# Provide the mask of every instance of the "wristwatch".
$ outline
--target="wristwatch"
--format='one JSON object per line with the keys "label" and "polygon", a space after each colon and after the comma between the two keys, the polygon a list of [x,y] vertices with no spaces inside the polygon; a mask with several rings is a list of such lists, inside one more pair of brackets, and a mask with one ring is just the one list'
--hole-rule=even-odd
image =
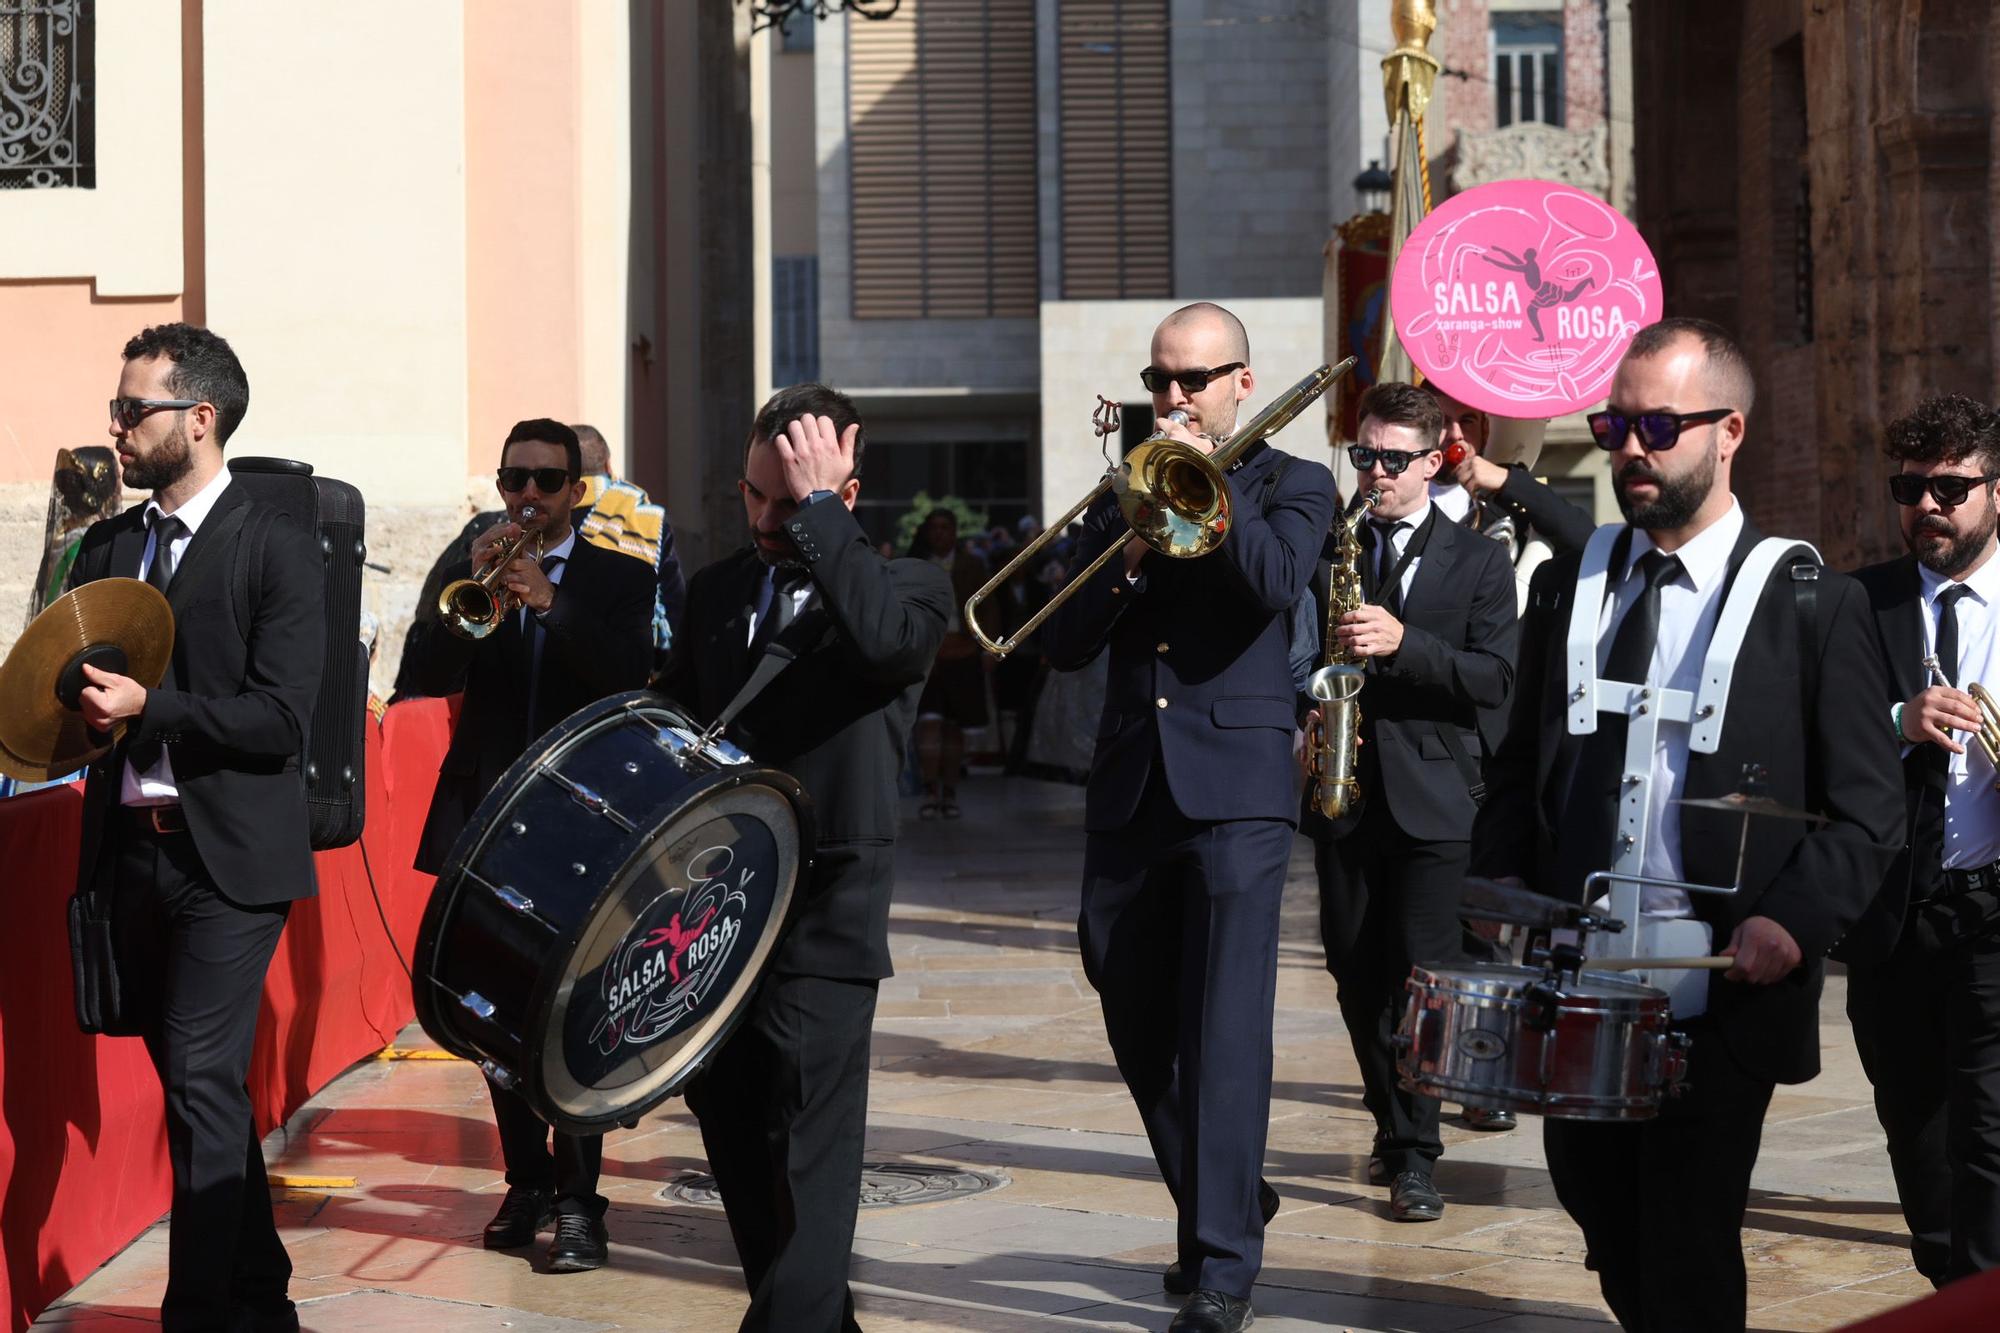
{"label": "wristwatch", "polygon": [[816,489],[808,494],[801,507],[809,506],[826,499],[830,499],[836,497],[836,492],[828,489]]}

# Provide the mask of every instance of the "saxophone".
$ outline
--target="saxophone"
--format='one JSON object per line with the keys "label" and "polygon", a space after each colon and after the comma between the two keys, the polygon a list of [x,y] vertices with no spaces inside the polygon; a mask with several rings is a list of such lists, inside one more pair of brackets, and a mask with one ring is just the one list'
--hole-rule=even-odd
{"label": "saxophone", "polygon": [[1310,724],[1306,740],[1313,805],[1327,819],[1338,819],[1356,808],[1361,793],[1356,771],[1361,716],[1357,700],[1364,681],[1364,668],[1338,640],[1337,630],[1341,617],[1363,605],[1363,596],[1359,571],[1359,526],[1382,497],[1379,490],[1371,490],[1359,498],[1342,519],[1330,569],[1324,633],[1324,663],[1307,681],[1307,693],[1320,704],[1319,719]]}

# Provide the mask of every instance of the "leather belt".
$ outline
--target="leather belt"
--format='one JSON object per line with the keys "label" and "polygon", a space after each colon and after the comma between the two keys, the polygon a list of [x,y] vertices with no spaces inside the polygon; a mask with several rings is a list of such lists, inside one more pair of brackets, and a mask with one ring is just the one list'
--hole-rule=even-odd
{"label": "leather belt", "polygon": [[1932,899],[1957,896],[1969,892],[1980,892],[2000,890],[2000,861],[1986,866],[1969,869],[1946,869],[1943,873],[1943,884],[1939,892],[1932,895]]}
{"label": "leather belt", "polygon": [[121,806],[129,828],[138,832],[159,835],[179,834],[188,832],[188,824],[184,808],[181,804],[163,804],[165,805]]}

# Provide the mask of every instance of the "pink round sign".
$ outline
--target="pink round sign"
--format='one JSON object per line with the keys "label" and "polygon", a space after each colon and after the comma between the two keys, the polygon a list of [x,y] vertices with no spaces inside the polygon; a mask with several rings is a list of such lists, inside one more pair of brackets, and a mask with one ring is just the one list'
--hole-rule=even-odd
{"label": "pink round sign", "polygon": [[1405,241],[1392,276],[1391,307],[1396,328],[1415,366],[1452,396],[1478,409],[1510,418],[1541,419],[1573,412],[1603,399],[1618,361],[1639,329],[1662,318],[1662,289],[1654,258],[1637,229],[1603,200],[1567,185],[1539,180],[1511,180],[1480,186],[1455,196],[1431,212]]}

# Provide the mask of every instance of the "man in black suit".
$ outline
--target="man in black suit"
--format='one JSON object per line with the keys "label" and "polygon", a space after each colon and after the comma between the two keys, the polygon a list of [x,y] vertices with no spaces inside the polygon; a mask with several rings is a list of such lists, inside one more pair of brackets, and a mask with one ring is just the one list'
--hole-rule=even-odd
{"label": "man in black suit", "polygon": [[[1677,1007],[1675,1025],[1692,1040],[1684,1090],[1647,1123],[1544,1122],[1550,1173],[1564,1206],[1581,1227],[1607,1303],[1628,1329],[1743,1329],[1746,1285],[1740,1231],[1765,1111],[1776,1083],[1801,1083],[1817,1074],[1821,958],[1863,913],[1901,839],[1896,759],[1889,732],[1856,713],[1887,690],[1862,590],[1809,560],[1773,555],[1767,572],[1739,579],[1761,541],[1728,489],[1755,389],[1741,351],[1725,331],[1704,321],[1673,318],[1640,331],[1613,377],[1608,410],[1590,416],[1598,444],[1612,453],[1616,491],[1630,527],[1603,531],[1580,556],[1556,557],[1537,571],[1521,633],[1517,683],[1508,734],[1487,774],[1490,794],[1474,826],[1474,873],[1523,880],[1548,893],[1580,901],[1585,875],[1639,851],[1640,873],[1672,882],[1741,887],[1731,895],[1647,887],[1637,933],[1706,932],[1735,965]],[[1738,880],[1739,817],[1677,803],[1735,792],[1747,764],[1764,767],[1772,799],[1823,814],[1826,823],[1754,819]],[[1595,682],[1564,654],[1580,573],[1593,560],[1604,572],[1602,610],[1584,607],[1579,633],[1596,636]],[[1746,615],[1725,690],[1703,714],[1704,661],[1733,608]],[[1651,767],[1625,781],[1627,728],[1659,720]],[[1633,710],[1595,712],[1596,731],[1582,735],[1569,704],[1596,692]]]}
{"label": "man in black suit", "polygon": [[853,515],[866,445],[852,400],[820,383],[779,390],[758,412],[746,444],[741,489],[753,544],[696,573],[664,690],[703,723],[727,709],[770,648],[790,660],[735,716],[727,735],[750,755],[797,778],[812,800],[817,852],[795,916],[742,1023],[688,1089],[751,1295],[741,1329],[763,1333],[825,1333],[857,1327],[847,1277],[860,1188],[871,1032],[878,982],[892,973],[887,936],[898,813],[897,780],[920,694],[952,609],[949,579],[927,560],[882,558]]}
{"label": "man in black suit", "polygon": [[1902,747],[1909,841],[1863,925],[1850,933],[1848,1011],[1884,1129],[1917,1269],[1937,1285],[2000,1265],[2000,1003],[2000,799],[1993,764],[1967,734],[1978,731],[1981,713],[1968,691],[1975,682],[2000,685],[2000,561],[1996,561],[1995,479],[2000,476],[2000,419],[1986,407],[1956,394],[1927,400],[1888,428],[1885,453],[1900,468],[1889,480],[1910,555],[1856,572],[1874,610],[1889,692],[1891,733]]}
{"label": "man in black suit", "polygon": [[[1390,1214],[1396,1221],[1436,1221],[1444,1210],[1431,1173],[1442,1152],[1437,1099],[1399,1088],[1391,1041],[1407,997],[1404,983],[1412,965],[1461,961],[1460,901],[1484,758],[1498,744],[1500,715],[1511,688],[1517,624],[1514,580],[1508,547],[1447,518],[1429,492],[1442,461],[1443,416],[1433,395],[1406,383],[1371,385],[1360,401],[1357,443],[1350,447],[1358,495],[1377,490],[1382,498],[1361,526],[1359,567],[1366,604],[1342,616],[1336,638],[1369,669],[1358,702],[1363,721],[1357,773],[1362,805],[1332,824],[1315,809],[1309,791],[1302,828],[1314,837],[1323,940],[1377,1130],[1370,1169],[1391,1186]],[[1315,579],[1316,599],[1324,606],[1326,579]]]}
{"label": "man in black suit", "polygon": [[80,888],[110,902],[124,1026],[143,1037],[163,1086],[173,1184],[168,1283],[160,1314],[165,1329],[297,1330],[298,1316],[286,1293],[292,1268],[274,1224],[246,1082],[264,977],[292,902],[317,892],[300,761],[325,656],[321,556],[304,534],[285,522],[266,524],[224,466],[223,447],[248,409],[248,379],[228,343],[206,329],[171,323],[147,329],[127,343],[110,425],[127,487],[154,491],[148,504],[94,526],[84,539],[72,581],[140,577],[165,593],[176,618],[173,654],[158,689],[90,666],[81,710],[98,731],[125,724],[123,740],[88,772],[79,870]]}
{"label": "man in black suit", "polygon": [[[1171,1328],[1188,1333],[1239,1329],[1251,1321],[1250,1293],[1261,1264],[1264,1226],[1278,1202],[1260,1176],[1268,1125],[1279,909],[1297,814],[1288,612],[1306,587],[1335,506],[1331,472],[1260,442],[1236,459],[1226,477],[1232,523],[1219,549],[1202,558],[1170,559],[1135,538],[1043,624],[1043,651],[1057,670],[1077,670],[1108,650],[1108,684],[1086,795],[1086,849],[1078,936],[1087,975],[1097,990],[1115,1059],[1143,1119],[1161,1174],[1178,1205],[1178,1262],[1165,1274],[1168,1291],[1189,1296]],[[1156,329],[1142,382],[1153,396],[1158,429],[1210,452],[1236,429],[1239,406],[1255,389],[1247,336],[1236,317],[1213,303],[1176,310]],[[1128,531],[1109,499],[1088,511],[1075,558],[1080,569]]]}
{"label": "man in black suit", "polygon": [[[458,837],[492,787],[538,737],[573,712],[603,697],[645,686],[652,665],[654,573],[645,563],[578,539],[570,513],[583,491],[579,443],[573,430],[547,418],[519,422],[505,440],[496,479],[507,519],[487,528],[472,542],[469,560],[445,571],[444,584],[490,568],[504,544],[528,526],[555,539],[536,560],[530,550],[515,555],[500,578],[496,596],[517,602],[490,634],[476,640],[456,634],[435,617],[412,625],[403,671],[414,694],[465,695],[414,860],[417,869],[434,875],[443,870]],[[527,1246],[552,1217],[556,1227],[547,1258],[550,1272],[594,1270],[607,1260],[606,1199],[596,1191],[603,1135],[577,1136],[550,1129],[518,1094],[488,1080],[506,1166],[507,1195],[482,1237],[487,1249]]]}

